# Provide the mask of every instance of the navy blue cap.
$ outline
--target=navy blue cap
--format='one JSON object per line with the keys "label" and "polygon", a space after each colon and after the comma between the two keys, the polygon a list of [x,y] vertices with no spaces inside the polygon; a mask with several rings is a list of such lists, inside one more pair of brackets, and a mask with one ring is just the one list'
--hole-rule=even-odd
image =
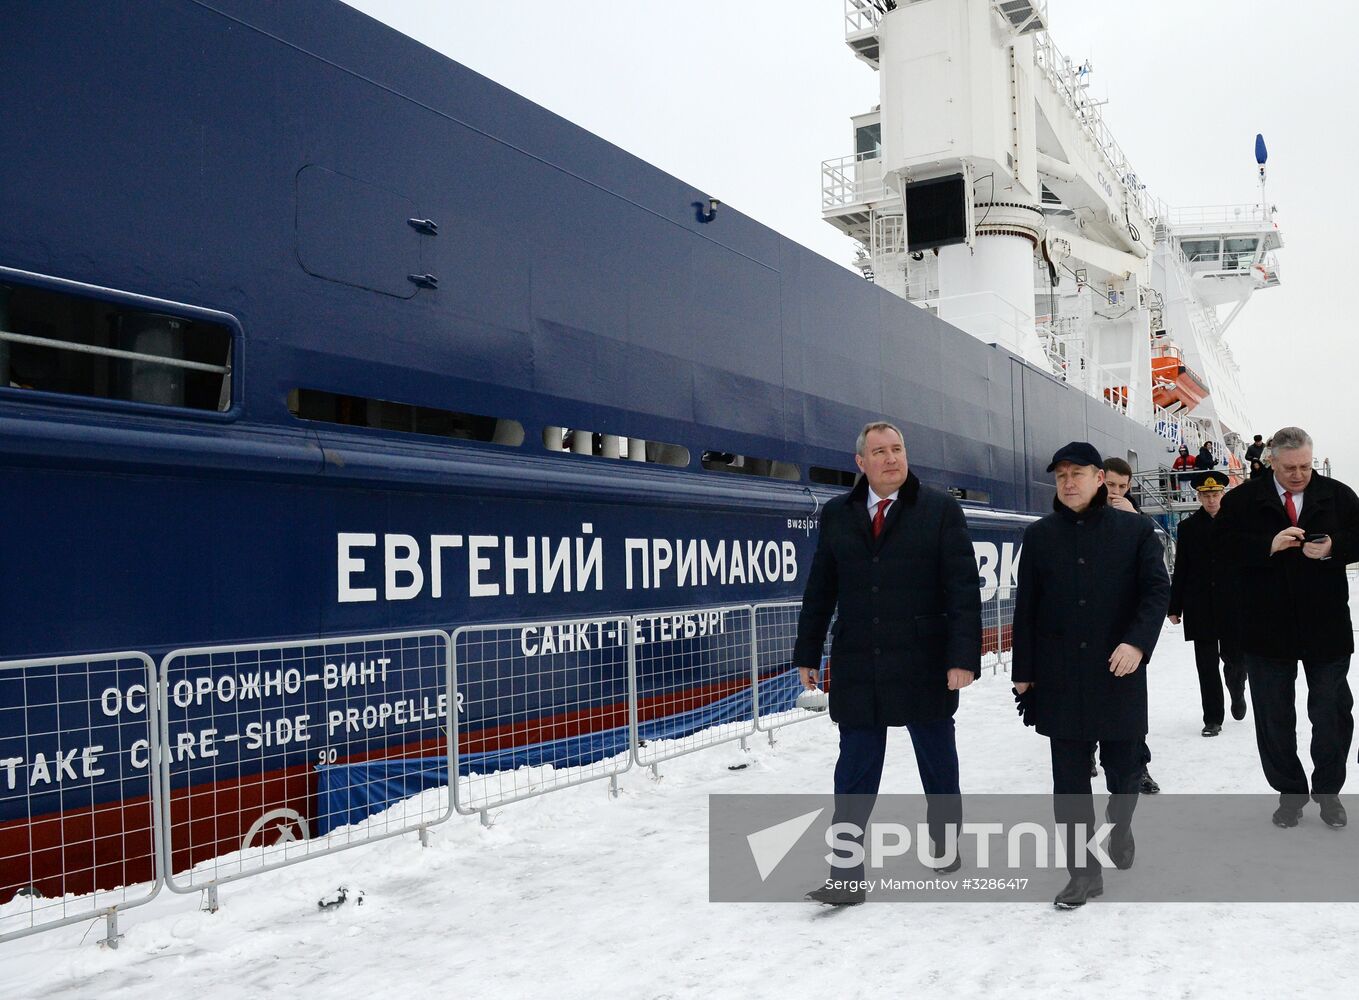
{"label": "navy blue cap", "polygon": [[1062,447],[1054,454],[1051,462],[1047,468],[1047,472],[1052,472],[1059,463],[1066,462],[1071,462],[1077,465],[1085,465],[1103,467],[1103,460],[1094,446],[1086,442],[1073,441]]}

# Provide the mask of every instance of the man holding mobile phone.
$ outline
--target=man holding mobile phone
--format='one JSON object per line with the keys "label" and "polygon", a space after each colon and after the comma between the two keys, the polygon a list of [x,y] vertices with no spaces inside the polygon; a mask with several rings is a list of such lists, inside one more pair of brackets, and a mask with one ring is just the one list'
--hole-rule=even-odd
{"label": "man holding mobile phone", "polygon": [[[1302,428],[1286,427],[1274,434],[1272,475],[1255,478],[1226,493],[1213,538],[1223,559],[1236,571],[1244,627],[1240,637],[1255,713],[1257,743],[1265,776],[1281,797],[1272,822],[1284,828],[1296,826],[1310,797],[1319,803],[1322,821],[1334,829],[1346,826],[1347,816],[1339,797],[1353,735],[1353,700],[1346,676],[1354,647],[1345,566],[1359,559],[1359,498],[1348,486],[1313,471],[1313,441]],[[1295,690],[1298,661],[1302,662],[1307,683],[1313,769],[1310,783],[1297,754]]]}

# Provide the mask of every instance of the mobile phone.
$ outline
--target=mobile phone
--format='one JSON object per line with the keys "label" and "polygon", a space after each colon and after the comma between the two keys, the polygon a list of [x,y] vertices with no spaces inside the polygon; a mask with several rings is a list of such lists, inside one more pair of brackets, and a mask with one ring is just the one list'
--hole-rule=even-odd
{"label": "mobile phone", "polygon": [[1324,533],[1307,533],[1304,538],[1304,543],[1324,542],[1328,537],[1328,535]]}

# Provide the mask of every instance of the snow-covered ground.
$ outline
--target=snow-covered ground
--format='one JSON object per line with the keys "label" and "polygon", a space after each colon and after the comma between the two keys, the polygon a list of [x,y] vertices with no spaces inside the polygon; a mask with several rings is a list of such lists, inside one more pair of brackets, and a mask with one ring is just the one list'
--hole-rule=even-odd
{"label": "snow-covered ground", "polygon": [[[414,834],[304,863],[223,887],[219,913],[199,912],[199,897],[166,894],[122,917],[123,943],[116,952],[96,947],[102,920],[0,945],[0,998],[117,998],[366,997],[803,997],[951,995],[957,997],[1145,996],[1230,996],[1355,995],[1359,962],[1359,904],[1122,904],[1108,897],[1071,913],[1032,903],[870,905],[837,911],[808,904],[710,904],[707,899],[707,796],[713,792],[827,792],[835,754],[834,727],[820,720],[783,730],[775,747],[758,738],[747,755],[731,744],[662,764],[659,783],[637,769],[623,775],[621,797],[609,800],[606,781],[572,788],[500,809],[491,828],[459,816],[431,832],[432,846],[422,850]],[[1204,740],[1192,653],[1177,627],[1167,625],[1151,671],[1153,774],[1166,791],[1269,793],[1256,757],[1251,721],[1227,722],[1220,738]],[[1043,792],[1050,787],[1047,743],[1017,721],[1006,676],[987,674],[963,694],[958,726],[964,792]],[[908,739],[903,731],[892,733],[884,791],[921,791]],[[365,892],[364,902],[320,913],[316,901],[343,883]],[[1359,829],[1325,831],[1311,806],[1300,829],[1278,834],[1359,837]],[[1308,744],[1303,682],[1299,679],[1300,746]]]}

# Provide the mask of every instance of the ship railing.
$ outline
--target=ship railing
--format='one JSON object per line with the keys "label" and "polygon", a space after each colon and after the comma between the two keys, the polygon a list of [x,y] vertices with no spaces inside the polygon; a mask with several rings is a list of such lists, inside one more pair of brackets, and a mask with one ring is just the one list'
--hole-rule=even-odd
{"label": "ship railing", "polygon": [[1180,415],[1153,403],[1153,430],[1160,436],[1176,446],[1185,441],[1183,423]]}
{"label": "ship railing", "polygon": [[[0,662],[5,706],[24,705],[22,743],[60,747],[57,758],[21,762],[64,786],[33,794],[29,781],[0,781],[0,808],[8,829],[33,838],[25,852],[5,854],[0,892],[17,895],[0,906],[0,943],[94,918],[106,920],[106,945],[118,947],[118,914],[151,901],[162,890],[203,893],[206,910],[217,910],[219,885],[412,832],[427,846],[431,829],[458,813],[489,819],[489,809],[605,778],[616,795],[619,775],[636,765],[657,771],[664,760],[765,735],[771,744],[785,726],[827,719],[825,700],[806,702],[793,654],[802,602],[785,600],[557,620],[483,624],[465,627],[174,650],[157,665],[143,652]],[[982,590],[983,670],[1009,669],[1014,580],[994,580]],[[833,684],[829,638],[822,646],[822,677]],[[61,746],[71,732],[88,746]],[[54,884],[62,891],[42,896],[38,887]],[[104,813],[96,827],[89,807]]]}
{"label": "ship railing", "polygon": [[1245,271],[1258,264],[1268,269],[1278,271],[1277,257],[1272,253],[1260,255],[1254,250],[1197,253],[1185,256],[1185,262],[1195,273],[1206,270],[1217,271]]}
{"label": "ship railing", "polygon": [[894,213],[880,213],[875,211],[872,215],[872,223],[870,231],[870,251],[875,263],[888,256],[904,254],[906,250],[906,239],[905,220],[903,215]]}
{"label": "ship railing", "polygon": [[1054,374],[1063,381],[1084,390],[1089,361],[1085,354],[1085,342],[1084,325],[1077,317],[1038,317],[1036,328]]}
{"label": "ship railing", "polygon": [[1197,501],[1188,485],[1191,476],[1181,473],[1173,473],[1163,469],[1135,470],[1130,478],[1130,491],[1141,512],[1153,518],[1167,532],[1167,570],[1173,569],[1174,541],[1179,522],[1185,514],[1191,513],[1199,507]]}
{"label": "ship railing", "polygon": [[1118,372],[1096,364],[1093,368],[1093,394],[1107,405],[1125,415],[1133,411],[1135,403],[1135,389],[1131,384],[1127,374]]}
{"label": "ship railing", "polygon": [[1198,206],[1169,209],[1166,221],[1175,229],[1209,229],[1219,226],[1233,226],[1251,224],[1264,228],[1273,224],[1272,213],[1268,213],[1263,205],[1256,203]]}
{"label": "ship railing", "polygon": [[1130,162],[1103,119],[1099,104],[1090,100],[1087,92],[1089,71],[1088,66],[1075,64],[1058,50],[1050,35],[1045,31],[1036,34],[1034,52],[1036,65],[1061,99],[1077,123],[1088,135],[1126,192],[1129,200],[1147,219],[1152,219],[1160,209],[1160,203],[1150,195],[1139,179]]}
{"label": "ship railing", "polygon": [[[1215,309],[1196,299],[1185,302],[1185,309],[1193,333],[1198,339],[1198,343],[1204,352],[1210,352],[1218,363],[1220,373],[1230,380],[1233,386],[1240,391],[1239,367],[1230,348],[1226,343],[1222,333],[1222,327]],[[1192,289],[1194,265],[1176,244],[1170,262],[1183,289]]]}
{"label": "ship railing", "polygon": [[875,33],[886,9],[884,0],[844,0],[845,38],[854,38],[861,35]]}
{"label": "ship railing", "polygon": [[882,174],[881,159],[877,152],[869,152],[822,161],[822,200],[823,212],[854,205],[861,205],[886,199],[887,193]]}
{"label": "ship railing", "polygon": [[0,330],[0,342],[15,343],[120,360],[141,362],[169,368],[225,375],[231,375],[231,366],[193,361],[175,357],[106,347],[69,341],[55,338],[22,334],[10,331]]}
{"label": "ship railing", "polygon": [[1023,345],[1039,333],[1034,314],[995,291],[983,291],[920,300],[917,304],[943,319],[987,343],[1000,342],[1008,345]]}

